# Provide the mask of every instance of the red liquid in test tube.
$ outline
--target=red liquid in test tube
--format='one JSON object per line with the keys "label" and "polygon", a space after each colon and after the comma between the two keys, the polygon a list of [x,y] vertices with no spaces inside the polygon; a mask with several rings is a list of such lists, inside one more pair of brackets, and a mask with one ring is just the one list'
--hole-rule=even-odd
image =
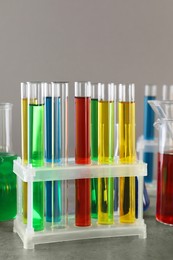
{"label": "red liquid in test tube", "polygon": [[[91,164],[90,151],[90,95],[89,97],[90,90],[88,93],[88,88],[90,88],[90,84],[85,82],[75,83],[75,164]],[[76,194],[75,221],[76,226],[91,226],[91,222],[90,187],[90,179],[81,179],[75,181],[76,189]]]}

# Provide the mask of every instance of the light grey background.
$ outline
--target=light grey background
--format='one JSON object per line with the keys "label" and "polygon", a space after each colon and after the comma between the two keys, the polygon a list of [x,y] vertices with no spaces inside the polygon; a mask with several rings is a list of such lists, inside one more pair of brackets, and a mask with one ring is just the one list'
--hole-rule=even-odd
{"label": "light grey background", "polygon": [[73,155],[74,136],[73,129],[73,81],[84,80],[123,83],[134,82],[136,86],[136,97],[137,111],[136,115],[137,131],[137,137],[142,133],[143,103],[144,85],[147,83],[154,83],[161,87],[164,83],[171,84],[173,75],[173,31],[172,22],[173,0],[167,0],[65,0],[17,0],[13,1],[9,0],[0,0],[0,102],[10,102],[14,104],[13,115],[13,143],[14,151],[19,154],[21,153],[20,134],[20,82],[37,80],[44,81],[65,80],[70,82],[70,111],[69,115],[70,121],[69,141],[70,145],[70,155]]}

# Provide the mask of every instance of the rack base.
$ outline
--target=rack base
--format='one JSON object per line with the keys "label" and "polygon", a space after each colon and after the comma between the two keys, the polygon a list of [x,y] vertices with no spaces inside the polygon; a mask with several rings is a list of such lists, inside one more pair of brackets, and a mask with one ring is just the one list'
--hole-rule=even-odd
{"label": "rack base", "polygon": [[92,226],[88,227],[78,227],[74,226],[74,216],[69,217],[69,223],[68,227],[64,228],[52,228],[48,222],[44,230],[39,232],[30,231],[28,232],[25,224],[23,224],[21,217],[17,217],[14,221],[14,225],[13,232],[17,233],[21,239],[23,243],[24,249],[34,249],[35,245],[39,244],[48,243],[68,241],[86,239],[103,238],[110,237],[133,236],[139,236],[139,238],[144,239],[147,237],[146,229],[146,225],[143,220],[136,220],[136,222],[132,224],[122,224],[115,221],[115,224],[111,225],[98,225],[96,220],[92,220]]}

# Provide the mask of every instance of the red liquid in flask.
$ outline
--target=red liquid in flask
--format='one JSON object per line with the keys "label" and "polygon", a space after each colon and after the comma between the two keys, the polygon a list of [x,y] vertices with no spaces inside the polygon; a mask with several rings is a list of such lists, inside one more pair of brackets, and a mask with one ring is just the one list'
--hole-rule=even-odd
{"label": "red liquid in flask", "polygon": [[[76,143],[75,152],[75,160],[76,164],[90,164],[91,161],[90,156],[90,98],[86,97],[75,97],[75,112],[76,120],[75,139]],[[76,226],[90,226],[91,224],[91,219],[90,212],[91,208],[90,197],[90,179],[86,179],[82,180],[76,180]]]}
{"label": "red liquid in flask", "polygon": [[160,222],[167,224],[173,225],[173,152],[171,155],[169,151],[169,154],[158,154],[158,167],[157,188],[157,195],[156,214],[156,219]]}

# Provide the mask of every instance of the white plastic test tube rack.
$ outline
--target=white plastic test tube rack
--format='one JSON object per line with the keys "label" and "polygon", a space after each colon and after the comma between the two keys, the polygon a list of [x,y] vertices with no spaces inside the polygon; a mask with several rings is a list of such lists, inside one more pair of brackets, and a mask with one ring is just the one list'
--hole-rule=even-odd
{"label": "white plastic test tube rack", "polygon": [[[146,238],[146,225],[143,219],[143,181],[144,177],[147,173],[147,165],[142,162],[137,162],[133,164],[127,164],[125,165],[116,163],[109,165],[101,165],[95,164],[87,165],[77,165],[74,163],[74,159],[70,159],[67,165],[60,165],[52,167],[48,166],[37,168],[33,168],[31,165],[23,166],[19,157],[18,159],[14,161],[14,166],[13,168],[14,172],[17,176],[17,216],[14,222],[14,232],[18,234],[22,241],[25,249],[33,249],[36,244],[48,243],[84,239],[125,236],[137,236],[144,239]],[[77,227],[74,225],[75,221],[75,217],[67,213],[66,220],[67,218],[67,224],[63,227],[62,225],[54,227],[49,223],[45,223],[45,227],[43,231],[34,232],[32,224],[33,194],[33,182],[41,181],[66,180],[71,180],[89,178],[112,177],[121,177],[121,176],[125,177],[134,176],[138,176],[138,217],[134,224],[124,224],[119,222],[119,218],[118,211],[115,215],[115,220],[113,225],[98,225],[96,220],[92,219],[92,225],[89,227]],[[23,224],[22,217],[22,181],[27,182],[28,184],[28,218],[27,224]]]}

